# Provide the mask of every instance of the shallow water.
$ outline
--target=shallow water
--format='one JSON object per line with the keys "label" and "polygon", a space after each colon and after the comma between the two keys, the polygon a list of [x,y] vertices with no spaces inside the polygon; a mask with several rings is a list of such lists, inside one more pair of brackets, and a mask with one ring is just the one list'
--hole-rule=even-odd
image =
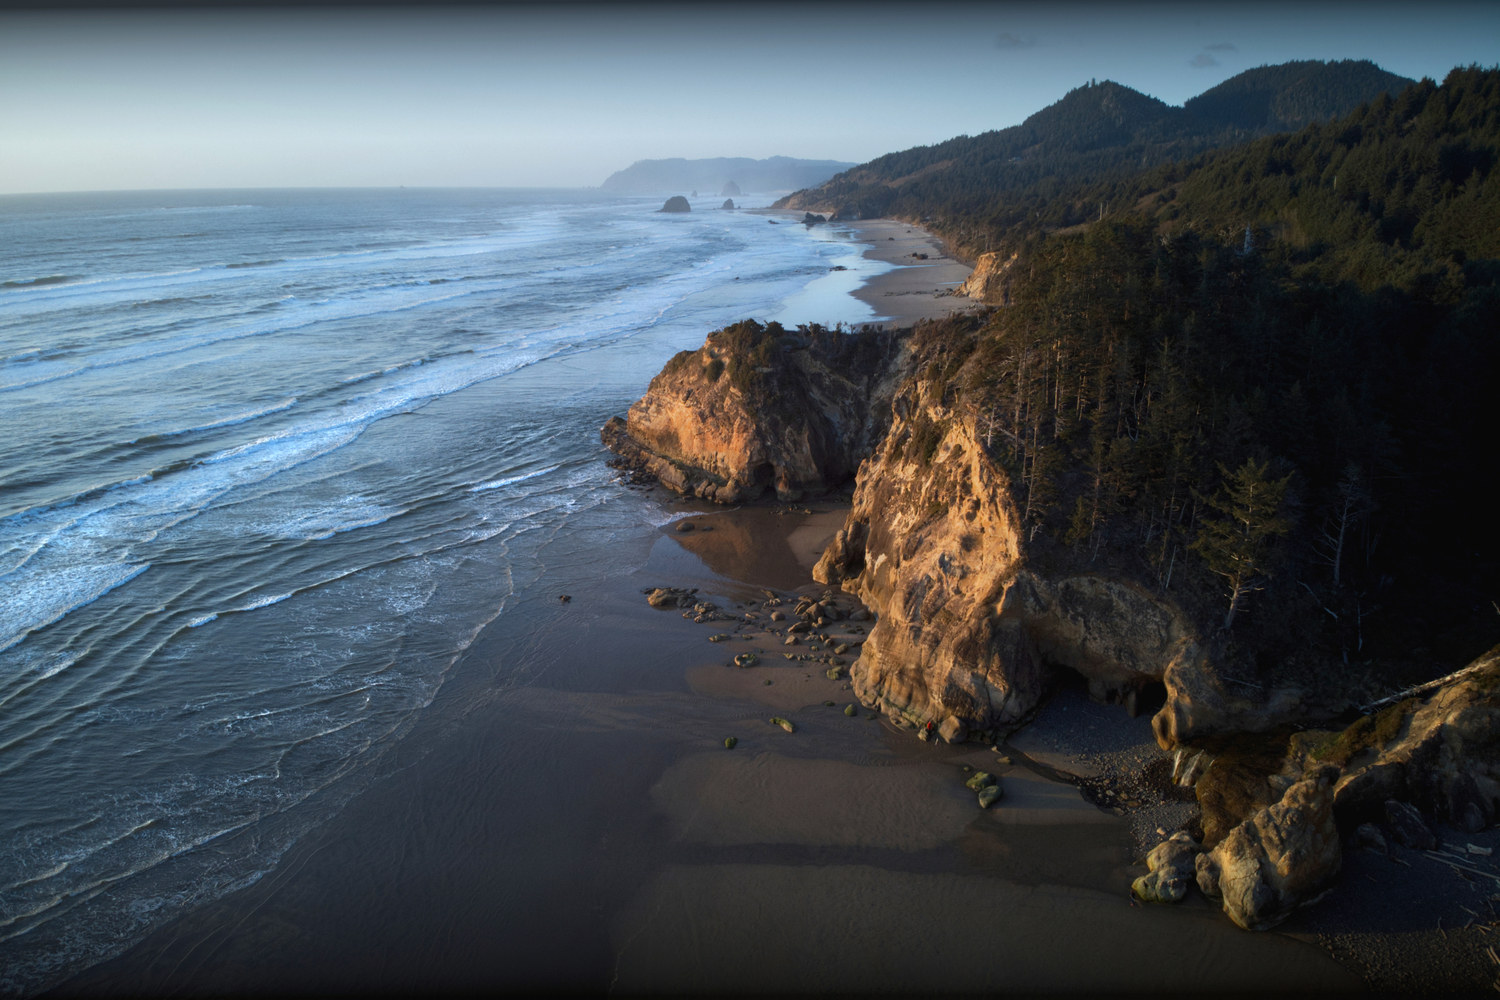
{"label": "shallow water", "polygon": [[746,316],[852,321],[870,313],[853,299],[802,294],[858,248],[837,230],[771,225],[738,211],[660,215],[657,202],[575,191],[200,191],[0,198],[0,637],[0,991],[28,994],[117,950],[165,920],[259,879],[303,832],[335,813],[382,769],[477,635],[546,570],[558,539],[584,515],[630,524],[641,515],[601,460],[597,428],[637,396],[671,353],[700,344],[705,331]]}

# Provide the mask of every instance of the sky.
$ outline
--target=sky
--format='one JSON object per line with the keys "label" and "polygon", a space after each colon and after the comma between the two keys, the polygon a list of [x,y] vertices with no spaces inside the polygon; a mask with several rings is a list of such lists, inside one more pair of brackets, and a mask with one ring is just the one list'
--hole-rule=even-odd
{"label": "sky", "polygon": [[0,193],[191,188],[371,186],[591,187],[640,158],[780,155],[862,162],[887,152],[1013,125],[1091,79],[1111,79],[1176,105],[1247,68],[1295,59],[1366,58],[1401,76],[1442,78],[1455,65],[1500,61],[1500,3],[844,3],[826,4],[517,5],[430,7],[0,9]]}

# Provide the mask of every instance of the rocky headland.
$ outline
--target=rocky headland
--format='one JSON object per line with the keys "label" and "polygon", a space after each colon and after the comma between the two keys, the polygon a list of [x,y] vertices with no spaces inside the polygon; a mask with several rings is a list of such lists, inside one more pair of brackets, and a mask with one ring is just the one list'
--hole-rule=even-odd
{"label": "rocky headland", "polygon": [[879,331],[852,336],[815,327],[789,331],[777,325],[747,321],[710,334],[702,348],[675,355],[624,418],[613,417],[601,431],[602,442],[618,455],[617,465],[651,475],[678,492],[728,504],[753,500],[770,490],[782,501],[828,491],[847,481],[885,433],[891,414],[890,399],[913,363],[908,338]]}
{"label": "rocky headland", "polygon": [[[657,478],[675,491],[724,503],[744,503],[773,493],[781,502],[835,490],[854,477],[853,507],[814,569],[815,580],[854,596],[874,619],[848,675],[858,701],[906,729],[952,742],[1001,742],[1034,716],[1062,671],[1080,674],[1091,698],[1133,715],[1153,709],[1152,732],[1173,763],[1165,784],[1197,799],[1200,811],[1152,854],[1135,892],[1143,900],[1175,903],[1194,884],[1245,929],[1273,927],[1336,884],[1344,847],[1377,839],[1437,851],[1442,823],[1464,831],[1482,831],[1500,815],[1500,659],[1493,651],[1464,671],[1361,712],[1338,683],[1271,669],[1245,681],[1243,660],[1223,634],[1218,603],[1165,589],[1159,577],[1039,532],[1001,446],[1008,431],[958,386],[974,383],[979,363],[971,338],[985,318],[969,316],[922,324],[911,330],[846,332],[745,323],[711,334],[701,349],[676,355],[626,417],[609,420],[601,435],[620,465]],[[971,295],[997,297],[1010,261],[981,260]]]}

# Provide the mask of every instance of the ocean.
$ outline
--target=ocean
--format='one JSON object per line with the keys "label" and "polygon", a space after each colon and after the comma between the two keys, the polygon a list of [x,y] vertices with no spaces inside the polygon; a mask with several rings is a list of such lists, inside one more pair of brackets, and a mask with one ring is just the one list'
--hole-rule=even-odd
{"label": "ocean", "polygon": [[[575,190],[395,190],[110,192],[0,198],[0,780],[0,993],[29,996],[121,951],[170,919],[257,882],[294,843],[395,767],[404,741],[479,635],[505,630],[508,608],[563,556],[614,573],[607,539],[671,515],[620,483],[597,439],[601,423],[626,409],[673,352],[699,346],[708,331],[743,318],[859,323],[875,317],[847,293],[887,265],[865,259],[848,231],[783,223],[701,201],[688,216],[657,213],[662,200]],[[559,543],[586,530],[603,550]]]}

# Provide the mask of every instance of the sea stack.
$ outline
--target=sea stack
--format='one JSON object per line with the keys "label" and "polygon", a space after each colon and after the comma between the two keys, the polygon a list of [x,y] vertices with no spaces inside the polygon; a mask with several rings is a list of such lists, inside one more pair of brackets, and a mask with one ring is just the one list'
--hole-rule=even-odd
{"label": "sea stack", "polygon": [[727,197],[742,195],[742,191],[735,181],[731,179],[723,186],[721,194]]}
{"label": "sea stack", "polygon": [[732,199],[726,199],[721,206],[721,209],[726,210],[731,210],[736,209]]}
{"label": "sea stack", "polygon": [[660,212],[682,213],[691,212],[691,207],[686,197],[680,196],[673,196],[666,201]]}

